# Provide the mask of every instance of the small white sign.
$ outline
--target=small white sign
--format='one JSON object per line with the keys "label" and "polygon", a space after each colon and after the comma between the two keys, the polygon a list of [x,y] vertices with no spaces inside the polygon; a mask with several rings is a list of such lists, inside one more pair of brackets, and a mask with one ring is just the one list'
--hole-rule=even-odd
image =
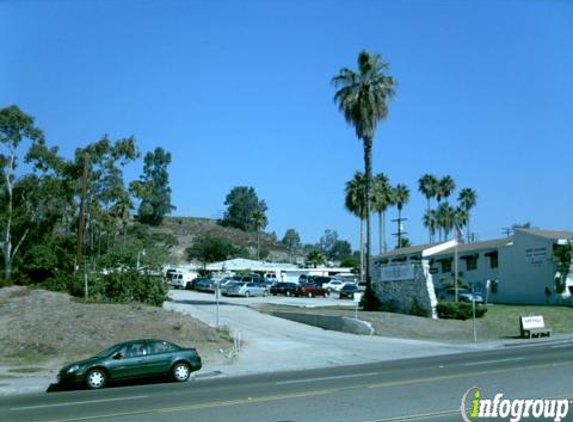
{"label": "small white sign", "polygon": [[363,292],[355,292],[353,295],[353,299],[355,303],[359,303],[362,299]]}

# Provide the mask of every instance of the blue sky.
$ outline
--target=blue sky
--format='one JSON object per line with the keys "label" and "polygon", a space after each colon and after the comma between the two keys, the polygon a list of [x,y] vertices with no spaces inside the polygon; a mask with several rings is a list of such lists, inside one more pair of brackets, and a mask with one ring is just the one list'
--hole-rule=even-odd
{"label": "blue sky", "polygon": [[[425,173],[453,176],[458,187],[451,201],[464,186],[477,190],[478,203],[472,214],[472,229],[481,240],[500,237],[502,228],[527,221],[544,228],[573,230],[572,158],[573,152],[573,2],[562,0],[432,0],[358,1],[327,0],[227,1],[171,0],[0,0],[0,34],[4,44],[0,52],[0,107],[15,103],[34,117],[51,145],[58,145],[65,156],[71,157],[75,148],[98,140],[106,133],[113,139],[134,135],[142,152],[161,146],[173,154],[170,172],[176,215],[221,217],[225,195],[235,186],[253,186],[268,205],[269,228],[281,238],[288,227],[297,229],[305,242],[316,242],[326,229],[333,229],[358,247],[358,221],[344,209],[344,186],[357,170],[363,170],[362,146],[335,106],[330,80],[342,66],[356,68],[356,57],[362,48],[382,54],[399,86],[387,120],[379,125],[373,153],[374,172],[386,172],[393,184],[404,183],[411,189],[411,199],[405,210],[407,236],[416,244],[428,240],[421,221],[425,206],[416,181]],[[126,179],[134,179],[141,173],[141,161],[128,168]]]}

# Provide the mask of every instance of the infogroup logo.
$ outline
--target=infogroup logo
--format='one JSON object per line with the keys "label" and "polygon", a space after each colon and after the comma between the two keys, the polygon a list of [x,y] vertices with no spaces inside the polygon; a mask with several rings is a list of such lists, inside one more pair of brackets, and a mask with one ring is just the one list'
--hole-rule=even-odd
{"label": "infogroup logo", "polygon": [[482,418],[497,418],[506,419],[512,422],[518,422],[525,418],[530,418],[560,422],[568,415],[569,408],[573,401],[566,399],[505,399],[503,393],[498,393],[494,395],[493,399],[487,399],[483,398],[480,388],[474,386],[465,392],[462,398],[460,407],[462,418],[465,422],[475,422]]}

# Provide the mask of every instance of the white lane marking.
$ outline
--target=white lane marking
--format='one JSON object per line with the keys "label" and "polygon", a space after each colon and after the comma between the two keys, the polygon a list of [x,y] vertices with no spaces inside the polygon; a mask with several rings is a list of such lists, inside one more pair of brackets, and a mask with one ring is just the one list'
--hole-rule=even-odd
{"label": "white lane marking", "polygon": [[134,396],[119,398],[102,399],[98,400],[82,401],[71,402],[61,403],[42,405],[28,406],[11,408],[10,410],[15,411],[48,408],[59,407],[79,405],[110,402],[119,401],[135,400],[148,398],[150,396],[145,396]]}
{"label": "white lane marking", "polygon": [[277,382],[276,385],[296,384],[299,383],[306,383],[318,381],[323,381],[341,379],[351,378],[364,377],[375,376],[380,374],[377,372],[373,372],[369,373],[364,373],[347,375],[335,376],[315,378],[296,380],[285,381]]}
{"label": "white lane marking", "polygon": [[550,348],[562,348],[569,347],[573,346],[569,343],[564,344],[554,345],[550,346]]}
{"label": "white lane marking", "polygon": [[526,358],[524,357],[518,357],[514,358],[510,358],[493,360],[482,361],[465,363],[463,366],[476,366],[486,364],[507,362],[524,360]]}

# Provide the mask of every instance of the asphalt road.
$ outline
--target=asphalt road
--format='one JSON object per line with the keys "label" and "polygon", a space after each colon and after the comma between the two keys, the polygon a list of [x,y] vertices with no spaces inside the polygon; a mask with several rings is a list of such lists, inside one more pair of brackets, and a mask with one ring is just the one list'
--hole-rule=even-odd
{"label": "asphalt road", "polygon": [[[479,387],[483,398],[492,398],[499,393],[510,399],[573,398],[573,343],[554,343],[542,345],[393,361],[352,366],[226,378],[200,379],[183,384],[167,383],[150,383],[143,385],[118,386],[97,391],[85,390],[14,396],[0,399],[0,420],[7,422],[121,421],[126,422],[218,422],[237,421],[260,422],[319,422],[462,421],[460,406],[464,392],[473,387]],[[573,421],[573,404],[569,415],[561,420]],[[472,420],[510,420],[510,419],[481,419]]]}

